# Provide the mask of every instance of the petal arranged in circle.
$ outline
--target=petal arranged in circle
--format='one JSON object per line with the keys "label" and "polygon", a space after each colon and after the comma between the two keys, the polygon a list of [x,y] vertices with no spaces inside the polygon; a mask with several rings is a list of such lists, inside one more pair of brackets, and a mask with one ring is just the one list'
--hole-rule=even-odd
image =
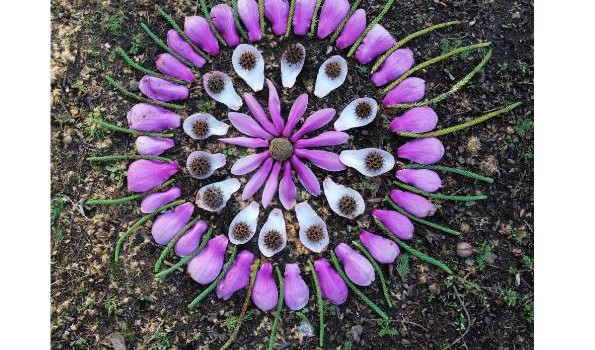
{"label": "petal arranged in circle", "polygon": [[215,117],[208,113],[199,112],[190,116],[183,121],[183,128],[184,132],[193,139],[199,140],[203,140],[213,135],[221,136],[226,134],[229,128],[229,125],[218,120]]}
{"label": "petal arranged in circle", "polygon": [[365,209],[365,203],[361,194],[355,190],[349,187],[335,183],[332,179],[328,178],[323,181],[323,187],[324,193],[331,208],[338,215],[349,219],[353,219],[363,213]]}
{"label": "petal arranged in circle", "polygon": [[291,142],[295,142],[305,135],[322,127],[329,123],[335,115],[336,111],[332,108],[327,108],[316,111],[312,114],[305,120],[300,129],[293,134],[290,138]]}
{"label": "petal arranged in circle", "polygon": [[420,195],[411,192],[395,189],[390,192],[390,196],[391,200],[408,212],[416,216],[422,218],[429,216],[431,216],[436,212],[436,208],[432,202],[428,199]]}
{"label": "petal arranged in circle", "polygon": [[316,177],[310,168],[302,162],[293,154],[290,159],[292,166],[296,170],[297,176],[302,185],[307,191],[313,195],[318,196],[320,193],[320,184]]}
{"label": "petal arranged in circle", "polygon": [[308,160],[320,168],[329,171],[341,171],[346,169],[345,165],[341,161],[338,155],[332,152],[321,150],[299,149],[295,149],[294,152],[295,156]]}
{"label": "petal arranged in circle", "polygon": [[[258,238],[258,246],[261,253],[266,257],[270,257],[281,251],[286,247],[287,241],[286,226],[282,211],[276,207],[270,213],[265,223],[260,230]],[[274,235],[275,239],[273,242],[277,246],[272,246],[269,242],[270,236],[267,240],[267,234]]]}
{"label": "petal arranged in circle", "polygon": [[157,137],[143,136],[139,136],[135,142],[135,146],[139,154],[144,155],[151,155],[156,156],[161,154],[168,149],[172,148],[175,144],[173,140],[169,138]]}
{"label": "petal arranged in circle", "polygon": [[275,281],[272,274],[272,265],[269,261],[265,261],[261,266],[257,273],[251,298],[256,307],[262,311],[266,312],[274,308],[278,302],[279,292]]}
{"label": "petal arranged in circle", "polygon": [[308,104],[308,95],[305,93],[303,93],[295,100],[290,110],[287,120],[287,122],[283,130],[283,136],[288,137],[290,136],[298,122],[303,116],[307,108]]}
{"label": "petal arranged in circle", "polygon": [[235,137],[233,138],[220,138],[219,141],[227,144],[245,147],[250,148],[259,148],[268,147],[268,141],[259,138],[241,137]]}
{"label": "petal arranged in circle", "polygon": [[139,88],[141,92],[151,99],[165,102],[175,100],[182,100],[187,99],[189,95],[189,91],[187,87],[161,78],[146,75],[141,78],[139,85]]}
{"label": "petal arranged in circle", "polygon": [[242,196],[242,200],[246,200],[253,196],[263,185],[267,178],[271,170],[273,160],[269,156],[266,160],[261,167],[257,170],[246,184],[243,191]]}
{"label": "petal arranged in circle", "polygon": [[168,53],[163,53],[158,55],[155,62],[156,67],[161,73],[169,76],[187,81],[189,83],[193,83],[195,80],[192,70],[181,62],[176,58],[172,55]]}
{"label": "petal arranged in circle", "polygon": [[320,134],[314,137],[306,139],[301,139],[297,140],[294,144],[294,149],[310,148],[319,147],[334,146],[346,143],[349,139],[349,135],[347,133],[336,131],[328,131]]}
{"label": "petal arranged in circle", "polygon": [[[225,207],[227,202],[230,198],[232,194],[236,192],[241,187],[240,183],[237,179],[233,178],[228,178],[228,179],[218,182],[207,185],[201,188],[198,192],[196,196],[196,205],[200,208],[212,212],[217,212]],[[221,195],[220,200],[213,202],[206,203],[204,197],[206,191],[210,191],[219,192]]]}
{"label": "petal arranged in circle", "polygon": [[236,260],[223,279],[218,285],[216,291],[216,296],[224,300],[228,300],[237,291],[241,290],[249,285],[251,267],[254,260],[254,256],[249,250],[242,250],[237,256]]}
{"label": "petal arranged in circle", "polygon": [[295,5],[294,15],[293,22],[293,31],[295,35],[305,35],[308,31],[310,27],[316,4],[316,0],[296,0]]}
{"label": "petal arranged in circle", "polygon": [[408,48],[403,48],[395,51],[390,55],[385,60],[377,71],[373,73],[371,80],[377,86],[382,86],[396,79],[411,68],[415,62],[413,52]]}
{"label": "petal arranged in circle", "polygon": [[191,41],[208,53],[214,56],[218,55],[220,51],[218,41],[214,34],[211,30],[208,21],[204,18],[200,16],[190,16],[185,18],[184,29],[185,34],[189,37]]}
{"label": "petal arranged in circle", "polygon": [[325,0],[320,11],[318,23],[317,35],[319,39],[324,39],[338,28],[339,25],[348,13],[350,8],[350,3],[346,0]]}
{"label": "petal arranged in circle", "polygon": [[296,262],[291,264],[286,264],[285,268],[283,288],[284,292],[284,301],[288,308],[294,311],[299,310],[306,306],[309,300],[309,290],[301,275],[299,266]]}
{"label": "petal arranged in circle", "polygon": [[347,299],[348,295],[348,291],[346,283],[338,273],[325,258],[320,258],[314,262],[314,269],[319,281],[322,297],[336,305],[342,305]]}
{"label": "petal arranged in circle", "polygon": [[292,167],[290,161],[285,161],[283,164],[283,175],[280,182],[279,187],[279,198],[281,203],[286,210],[290,210],[294,207],[296,203],[296,199],[297,189],[293,180],[292,175]]}
{"label": "petal arranged in circle", "polygon": [[371,233],[367,231],[361,231],[359,238],[363,245],[377,262],[385,264],[392,264],[400,253],[400,250],[397,244],[393,241],[384,237]]}
{"label": "petal arranged in circle", "polygon": [[423,138],[410,141],[404,144],[397,149],[397,157],[407,159],[419,163],[428,165],[439,162],[442,158],[445,152],[442,142],[436,138]]}
{"label": "petal arranged in circle", "polygon": [[230,112],[228,115],[230,121],[235,128],[242,133],[248,136],[255,137],[267,140],[272,139],[273,135],[266,131],[262,126],[249,116],[245,114],[234,112]]}
{"label": "petal arranged in circle", "polygon": [[219,4],[214,6],[213,6],[210,12],[210,15],[214,26],[224,39],[228,46],[233,47],[237,46],[240,42],[240,38],[239,34],[235,25],[234,19],[233,10],[229,5],[225,4]]}
{"label": "petal arranged in circle", "polygon": [[151,231],[153,238],[157,244],[164,245],[168,244],[172,239],[190,220],[194,210],[194,206],[192,203],[186,202],[157,216],[152,226]]}
{"label": "petal arranged in circle", "polygon": [[[316,81],[314,94],[320,98],[327,96],[332,91],[336,89],[342,85],[347,77],[348,67],[346,60],[339,55],[335,55],[326,60],[319,69]],[[331,71],[333,74],[337,73],[337,76],[328,76],[327,71]]]}
{"label": "petal arranged in circle", "polygon": [[127,114],[127,119],[129,128],[140,131],[155,132],[160,132],[169,129],[179,128],[181,121],[181,117],[177,114],[159,106],[145,103],[139,103],[132,107]]}
{"label": "petal arranged in circle", "polygon": [[438,116],[431,107],[423,106],[411,108],[402,115],[395,117],[390,124],[390,130],[394,132],[403,132],[422,133],[430,131],[436,127],[438,120]]}
{"label": "petal arranged in circle", "polygon": [[285,88],[289,88],[293,87],[295,83],[297,78],[301,72],[303,68],[305,60],[306,55],[306,51],[304,46],[299,43],[295,43],[292,48],[293,50],[297,49],[302,51],[301,59],[297,62],[290,63],[287,59],[288,55],[288,50],[284,51],[281,57],[280,68],[281,72],[282,84]]}
{"label": "petal arranged in circle", "polygon": [[207,244],[206,248],[190,261],[187,267],[187,271],[191,277],[193,279],[200,284],[204,285],[213,282],[219,274],[223,266],[225,253],[227,247],[228,241],[227,237],[224,235],[218,235],[210,240]]}
{"label": "petal arranged in circle", "polygon": [[366,13],[364,9],[357,9],[351,16],[344,27],[341,33],[336,42],[337,49],[342,50],[354,44],[360,36],[364,31],[367,25],[366,17]]}
{"label": "petal arranged in circle", "polygon": [[127,187],[130,192],[144,192],[161,185],[177,172],[179,168],[177,162],[163,162],[154,160],[140,159],[131,163],[128,168],[127,175]]}
{"label": "petal arranged in circle", "polygon": [[[343,110],[335,122],[334,125],[335,130],[342,131],[364,126],[370,124],[376,117],[378,110],[378,104],[374,99],[366,97],[358,98],[349,103]],[[360,114],[365,113],[367,114]]]}
{"label": "petal arranged in circle", "polygon": [[[250,241],[255,234],[257,229],[258,217],[260,211],[260,207],[259,203],[253,201],[239,212],[233,219],[229,225],[228,234],[230,242],[236,245],[244,244]],[[240,236],[235,234],[236,230],[240,231],[242,235]],[[247,232],[243,232],[246,228],[250,231],[248,235]]]}
{"label": "petal arranged in circle", "polygon": [[329,238],[326,223],[317,214],[306,201],[295,204],[295,214],[297,218],[299,226],[299,237],[302,244],[308,249],[316,253],[319,253],[325,250],[329,242]]}
{"label": "petal arranged in circle", "polygon": [[273,33],[278,36],[285,34],[288,23],[289,5],[288,0],[264,0],[264,14],[267,19],[271,22]]}
{"label": "petal arranged in circle", "polygon": [[279,135],[280,135],[284,128],[284,120],[281,115],[281,109],[280,100],[276,88],[272,82],[268,79],[266,80],[269,91],[268,107],[270,116],[275,127]]}
{"label": "petal arranged in circle", "polygon": [[191,46],[185,41],[175,29],[170,29],[167,33],[167,46],[179,55],[197,67],[200,68],[204,66],[206,62],[205,58],[193,50]]}
{"label": "petal arranged in circle", "polygon": [[415,77],[408,77],[388,92],[383,101],[383,106],[388,107],[402,103],[415,103],[420,101],[424,97],[425,93],[425,80]]}
{"label": "petal arranged in circle", "polygon": [[198,248],[202,236],[207,229],[207,224],[204,220],[200,220],[195,224],[179,239],[174,248],[176,255],[183,257],[189,255]]}
{"label": "petal arranged in circle", "polygon": [[346,274],[351,281],[357,285],[362,286],[369,286],[375,279],[374,269],[371,263],[363,255],[356,251],[348,245],[344,243],[340,243],[335,249],[336,255],[342,263]]}
{"label": "petal arranged in circle", "polygon": [[[218,71],[212,71],[203,75],[203,86],[208,95],[216,101],[221,103],[225,105],[229,108],[237,111],[243,104],[242,100],[235,90],[231,78],[226,74],[222,72]],[[208,84],[209,79],[214,76],[218,76],[223,82],[223,87],[221,91],[214,92],[209,89]]]}
{"label": "petal arranged in circle", "polygon": [[268,150],[259,153],[251,154],[240,159],[235,162],[231,169],[231,173],[234,175],[244,175],[251,172],[257,168],[266,160],[270,158],[270,155]]}
{"label": "petal arranged in circle", "polygon": [[263,205],[266,209],[271,202],[274,196],[277,191],[277,189],[279,182],[279,177],[281,169],[281,163],[276,161],[273,166],[269,176],[266,182],[263,190],[262,197],[261,201]]}
{"label": "petal arranged in circle", "polygon": [[425,169],[401,169],[396,172],[396,176],[399,180],[403,182],[414,186],[424,191],[429,192],[434,192],[442,187],[442,183],[441,179],[437,173],[431,170]]}
{"label": "petal arranged in circle", "polygon": [[380,175],[389,171],[395,166],[395,159],[389,152],[375,148],[364,148],[366,149],[354,150],[346,150],[341,152],[339,156],[341,162],[345,165],[353,168],[365,176],[372,177]]}
{"label": "petal arranged in circle", "polygon": [[[222,167],[226,164],[226,158],[224,154],[220,153],[213,154],[208,152],[202,151],[193,151],[188,157],[186,163],[186,167],[191,176],[196,179],[204,179],[208,178],[218,169]],[[200,162],[200,172],[197,172],[197,169],[193,165],[194,162]],[[203,164],[206,160],[207,164]]]}
{"label": "petal arranged in circle", "polygon": [[251,42],[259,41],[262,37],[258,4],[256,0],[238,0],[237,4],[237,8],[239,17],[247,30],[248,38]]}
{"label": "petal arranged in circle", "polygon": [[271,134],[275,136],[281,135],[275,126],[270,120],[267,116],[263,108],[253,95],[249,93],[244,93],[243,97],[247,107],[252,115],[265,130]]}
{"label": "petal arranged in circle", "polygon": [[381,222],[388,230],[390,232],[400,239],[407,240],[412,239],[414,231],[414,227],[410,220],[407,217],[400,213],[392,210],[374,209],[372,212],[372,216]]}
{"label": "petal arranged in circle", "polygon": [[153,193],[146,196],[141,202],[140,211],[143,213],[151,213],[158,209],[164,205],[174,201],[181,196],[181,189],[174,186],[165,191]]}
{"label": "petal arranged in circle", "polygon": [[232,64],[235,71],[250,87],[255,92],[263,89],[264,83],[264,60],[261,53],[253,45],[241,44],[234,49],[232,56]]}
{"label": "petal arranged in circle", "polygon": [[361,64],[366,64],[372,61],[373,59],[387,51],[396,44],[396,40],[392,36],[381,24],[375,24],[363,40],[361,44],[356,51],[355,57]]}

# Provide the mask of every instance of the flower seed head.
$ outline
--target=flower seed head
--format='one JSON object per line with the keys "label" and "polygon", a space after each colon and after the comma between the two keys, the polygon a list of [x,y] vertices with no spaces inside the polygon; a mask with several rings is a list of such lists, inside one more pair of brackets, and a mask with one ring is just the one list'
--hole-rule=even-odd
{"label": "flower seed head", "polygon": [[293,148],[292,144],[288,139],[284,138],[276,138],[271,140],[269,146],[269,152],[272,158],[277,161],[283,161],[289,158],[293,153]]}
{"label": "flower seed head", "polygon": [[339,62],[331,62],[325,65],[325,73],[331,80],[336,78],[339,77],[342,71]]}
{"label": "flower seed head", "polygon": [[357,207],[357,203],[354,197],[349,195],[345,195],[340,198],[338,203],[339,209],[342,213],[346,215],[350,215],[354,213],[356,211]]}
{"label": "flower seed head", "polygon": [[209,129],[209,125],[207,121],[205,120],[199,120],[192,124],[192,130],[195,134],[196,136],[201,138],[206,136],[208,133]]}
{"label": "flower seed head", "polygon": [[217,208],[221,206],[224,202],[223,194],[220,188],[215,186],[212,186],[207,188],[204,192],[203,197],[203,201],[207,207],[212,208]]}
{"label": "flower seed head", "polygon": [[309,227],[306,232],[308,239],[314,242],[318,242],[322,240],[324,236],[324,230],[322,226],[318,224],[316,224]]}
{"label": "flower seed head", "polygon": [[272,251],[275,251],[279,249],[283,242],[281,235],[278,230],[270,230],[265,234],[264,239],[264,243],[267,248]]}
{"label": "flower seed head", "polygon": [[202,176],[207,174],[211,169],[211,164],[209,159],[205,156],[198,156],[192,160],[189,167],[193,174],[198,176]]}
{"label": "flower seed head", "polygon": [[216,94],[221,92],[224,88],[225,84],[223,80],[223,78],[218,75],[212,75],[209,79],[207,83],[207,87],[210,92]]}
{"label": "flower seed head", "polygon": [[239,59],[239,63],[242,68],[246,70],[252,70],[256,65],[256,58],[255,56],[252,52],[246,51],[241,54],[241,55]]}
{"label": "flower seed head", "polygon": [[303,49],[299,46],[295,44],[291,44],[287,49],[285,55],[285,60],[288,64],[293,65],[298,63],[304,60],[305,53]]}
{"label": "flower seed head", "polygon": [[232,230],[232,233],[234,237],[238,240],[242,241],[249,237],[252,233],[248,224],[244,222],[239,222],[234,225],[234,226]]}
{"label": "flower seed head", "polygon": [[380,153],[376,152],[370,152],[365,158],[365,166],[368,170],[373,171],[377,171],[381,169],[383,167],[384,163],[384,159]]}
{"label": "flower seed head", "polygon": [[357,117],[361,119],[365,119],[369,117],[372,113],[372,107],[368,102],[364,101],[358,103],[355,109],[355,113]]}

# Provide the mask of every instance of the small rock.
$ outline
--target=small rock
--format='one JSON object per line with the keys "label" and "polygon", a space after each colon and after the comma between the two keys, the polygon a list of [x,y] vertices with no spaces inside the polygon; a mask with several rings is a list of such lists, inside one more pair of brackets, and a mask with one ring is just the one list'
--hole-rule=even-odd
{"label": "small rock", "polygon": [[472,245],[466,242],[459,242],[457,245],[457,255],[462,258],[467,258],[471,256],[475,253],[475,250]]}
{"label": "small rock", "polygon": [[512,19],[519,19],[521,17],[520,12],[517,11],[512,14]]}
{"label": "small rock", "polygon": [[129,85],[129,89],[132,91],[138,91],[139,89],[139,81],[132,79],[134,80],[130,80]]}
{"label": "small rock", "polygon": [[486,262],[489,264],[493,264],[495,261],[497,257],[497,255],[491,252],[487,252],[484,257]]}
{"label": "small rock", "polygon": [[114,350],[126,350],[125,340],[123,336],[120,332],[114,332],[109,335],[109,336],[112,346]]}
{"label": "small rock", "polygon": [[361,335],[363,331],[363,327],[360,325],[356,325],[351,327],[351,334],[355,342],[359,342],[360,340],[360,335]]}
{"label": "small rock", "polygon": [[475,262],[476,261],[472,258],[469,258],[465,259],[465,264],[468,266],[473,266]]}
{"label": "small rock", "polygon": [[333,47],[329,45],[330,46],[327,46],[326,52],[327,56],[333,49]]}
{"label": "small rock", "polygon": [[313,327],[310,322],[306,319],[304,318],[298,326],[298,332],[304,336],[306,337],[310,337],[314,336],[314,331]]}

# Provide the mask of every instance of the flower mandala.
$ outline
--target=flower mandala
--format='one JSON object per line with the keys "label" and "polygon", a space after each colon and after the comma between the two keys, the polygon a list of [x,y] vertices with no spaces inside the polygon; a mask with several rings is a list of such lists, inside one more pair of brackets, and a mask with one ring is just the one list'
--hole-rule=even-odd
{"label": "flower mandala", "polygon": [[[320,320],[319,344],[324,345],[324,299],[335,305],[343,304],[350,294],[357,296],[385,321],[389,317],[377,303],[367,297],[363,288],[379,282],[388,306],[393,307],[380,264],[394,264],[402,249],[452,275],[451,269],[405,242],[413,237],[416,224],[457,236],[459,232],[426,219],[436,212],[435,200],[477,201],[486,198],[481,195],[468,196],[436,193],[443,185],[438,171],[450,172],[490,183],[492,179],[464,170],[435,165],[446,152],[438,137],[479,123],[516,108],[516,103],[465,123],[437,130],[439,117],[430,106],[444,100],[466,84],[488,61],[492,51],[486,51],[487,42],[465,46],[416,65],[412,50],[402,47],[412,39],[459,22],[440,23],[398,41],[379,23],[394,1],[388,1],[379,15],[368,22],[366,11],[346,0],[302,1],[266,0],[240,0],[231,7],[223,3],[210,8],[201,1],[204,16],[187,16],[182,30],[166,12],[158,10],[171,27],[164,42],[143,23],[142,28],[164,52],[155,58],[156,72],[140,65],[120,49],[123,60],[144,74],[139,85],[142,97],[126,90],[109,76],[107,82],[126,96],[140,101],[127,112],[128,129],[95,119],[103,127],[137,136],[135,155],[89,157],[89,161],[133,160],[128,167],[127,189],[135,195],[116,199],[93,199],[86,202],[87,206],[115,204],[139,199],[143,217],[120,235],[114,251],[118,261],[127,238],[146,221],[153,219],[151,233],[155,243],[164,247],[155,265],[156,276],[163,279],[182,267],[196,283],[206,286],[189,305],[192,309],[213,291],[224,301],[246,288],[245,300],[234,332],[222,348],[228,348],[238,334],[250,300],[262,312],[276,311],[268,348],[274,346],[276,327],[284,306],[294,311],[304,308],[314,295]],[[486,55],[476,68],[448,91],[425,101],[426,82],[412,75],[455,54],[481,49]],[[372,63],[370,82],[379,89],[377,96],[355,96],[345,105],[336,105],[336,94],[350,94],[353,83],[349,80],[354,66],[351,56],[362,66]],[[385,197],[388,207],[366,197],[367,192],[362,184],[366,179],[388,175],[398,165],[394,189]],[[313,45],[313,35],[336,45],[337,52],[318,65],[315,78],[306,76],[309,45]],[[361,131],[395,113],[387,129],[395,135],[396,152],[374,146],[376,136]],[[161,156],[181,144],[190,145],[182,172],[177,161]],[[332,231],[328,222],[360,226],[359,240]],[[194,95],[209,107],[185,117],[186,106],[171,101],[191,100]],[[262,52],[254,44],[280,36],[288,42],[273,46],[273,52]],[[373,147],[348,148],[352,136],[366,137]],[[174,252],[179,258],[167,268],[162,265]],[[302,93],[288,106],[283,106],[295,90]],[[265,18],[270,22],[274,36],[266,33]],[[224,58],[227,47],[233,48],[230,59]],[[283,88],[280,94],[274,81],[280,81]],[[182,125],[183,133],[171,132]],[[406,166],[395,160],[412,161]],[[279,67],[279,76],[269,67]],[[180,177],[182,186],[173,186]]]}

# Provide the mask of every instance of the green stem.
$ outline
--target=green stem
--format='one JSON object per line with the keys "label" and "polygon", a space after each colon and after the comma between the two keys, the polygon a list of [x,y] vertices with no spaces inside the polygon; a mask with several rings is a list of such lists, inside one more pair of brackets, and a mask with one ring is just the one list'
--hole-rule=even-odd
{"label": "green stem", "polygon": [[233,14],[235,25],[238,31],[242,38],[246,40],[248,39],[248,36],[246,32],[243,27],[242,23],[240,21],[238,13],[237,0],[231,0],[232,7],[233,11]]}
{"label": "green stem", "polygon": [[209,12],[210,9],[208,8],[206,3],[205,0],[199,0],[200,6],[204,17],[207,21],[211,30],[215,35],[218,41],[225,47],[228,45],[216,28],[213,23]]}
{"label": "green stem", "polygon": [[142,193],[120,198],[104,199],[100,199],[94,198],[87,201],[85,203],[86,206],[91,206],[112,205],[119,204],[128,202],[143,198],[148,195],[162,190],[168,187],[174,183],[176,179],[171,179],[161,185],[150,190]]}
{"label": "green stem", "polygon": [[273,323],[269,340],[267,348],[269,350],[273,350],[276,338],[277,330],[279,323],[280,316],[282,312],[282,309],[284,301],[284,293],[283,278],[280,271],[279,267],[275,265],[275,270],[279,286],[279,295]]}
{"label": "green stem", "polygon": [[381,268],[365,247],[357,241],[352,241],[353,245],[359,250],[363,253],[370,262],[376,271],[379,277],[382,290],[386,301],[389,308],[393,308],[393,305],[389,295],[384,275]]}
{"label": "green stem", "polygon": [[343,19],[340,23],[338,27],[335,31],[331,37],[330,42],[335,42],[338,38],[347,22],[351,17],[353,14],[357,9],[362,0],[355,0],[352,5],[349,12]]}
{"label": "green stem", "polygon": [[364,31],[352,46],[348,52],[347,57],[351,57],[362,42],[365,37],[375,25],[379,23],[387,12],[389,11],[393,4],[395,0],[388,0],[385,4],[379,15],[370,23],[368,25]]}
{"label": "green stem", "polygon": [[165,12],[159,5],[158,7],[158,11],[161,15],[182,38],[190,45],[193,50],[199,54],[208,61],[210,61],[208,54],[195,45],[181,28],[177,24],[170,15]]}
{"label": "green stem", "polygon": [[178,241],[182,236],[187,231],[199,220],[200,220],[200,216],[198,215],[184,226],[172,239],[166,246],[161,253],[159,257],[156,262],[154,269],[154,273],[158,273],[161,269],[163,263]]}
{"label": "green stem", "polygon": [[192,301],[191,303],[187,305],[187,309],[193,309],[209,294],[218,286],[221,280],[225,277],[232,265],[235,260],[237,252],[237,246],[234,247],[227,261],[223,267],[222,270],[215,280],[196,297]]}
{"label": "green stem", "polygon": [[423,196],[429,198],[441,200],[464,201],[473,201],[482,200],[488,198],[488,196],[483,194],[477,195],[452,195],[436,193],[430,193],[419,189],[396,180],[395,179],[394,184],[406,190]]}
{"label": "green stem", "polygon": [[442,23],[432,26],[428,27],[413,33],[400,40],[390,49],[379,58],[371,69],[371,73],[374,73],[391,54],[399,48],[404,46],[405,44],[414,39],[429,33],[435,30],[454,25],[460,24],[460,21],[451,21]]}
{"label": "green stem", "polygon": [[186,108],[182,105],[174,104],[153,100],[133,93],[129,91],[122,86],[117,82],[109,75],[106,78],[107,82],[111,85],[118,91],[125,96],[136,100],[145,103],[157,105],[165,108],[169,108],[179,110]]}
{"label": "green stem", "polygon": [[185,85],[189,82],[183,80],[172,77],[153,71],[142,66],[136,62],[119,46],[116,50],[126,63],[133,68],[145,74],[160,78],[166,80],[174,82],[178,84]]}
{"label": "green stem", "polygon": [[153,212],[145,215],[137,221],[120,236],[116,244],[114,257],[116,262],[119,260],[120,254],[122,247],[128,236],[140,228],[144,224],[151,219],[160,214],[172,208],[184,203],[186,200],[178,200],[174,202],[169,203],[159,208]]}
{"label": "green stem", "polygon": [[200,246],[197,248],[190,254],[181,259],[176,263],[168,268],[156,274],[155,277],[163,278],[167,276],[183,266],[184,266],[204,249],[210,238],[212,234],[212,229],[209,229],[205,235],[202,238]]}
{"label": "green stem", "polygon": [[258,0],[258,6],[260,22],[261,31],[261,35],[264,36],[266,28],[265,27],[264,5],[264,0]]}
{"label": "green stem", "polygon": [[181,62],[190,68],[194,68],[194,65],[186,59],[181,56],[170,48],[153,32],[151,30],[146,24],[141,22],[140,25],[143,30],[159,47],[173,56]]}
{"label": "green stem", "polygon": [[291,0],[290,3],[290,7],[288,17],[287,26],[286,31],[283,37],[283,38],[287,38],[291,34],[291,30],[293,22],[295,11],[296,0]]}
{"label": "green stem", "polygon": [[332,262],[335,268],[345,282],[349,287],[358,297],[384,320],[388,320],[389,319],[385,312],[380,309],[380,308],[352,283],[346,275],[343,269],[337,259],[335,254],[331,249],[330,253]]}
{"label": "green stem", "polygon": [[519,102],[515,102],[507,106],[488,113],[464,123],[459,124],[454,126],[432,131],[433,132],[421,133],[415,133],[401,132],[397,133],[399,136],[415,138],[419,138],[436,137],[445,135],[454,132],[462,130],[481,123],[495,117],[509,112],[520,106],[523,103]]}
{"label": "green stem", "polygon": [[148,136],[155,137],[172,138],[174,134],[170,133],[144,132],[121,127],[107,122],[97,117],[91,117],[91,120],[103,127],[110,130],[130,134],[136,136]]}
{"label": "green stem", "polygon": [[462,169],[449,167],[445,166],[435,165],[411,164],[405,166],[402,168],[409,169],[426,169],[453,173],[477,180],[483,181],[490,184],[494,182],[494,179],[469,171]]}
{"label": "green stem", "polygon": [[322,5],[322,0],[317,0],[313,15],[311,20],[310,29],[308,35],[308,36],[313,38],[316,27],[316,25],[318,21],[318,17],[321,5]]}
{"label": "green stem", "polygon": [[461,234],[460,232],[438,224],[419,218],[411,214],[399,206],[395,203],[387,196],[386,199],[389,204],[396,210],[410,219],[416,222],[427,226],[441,231],[453,235],[458,236]]}
{"label": "green stem", "polygon": [[322,298],[321,289],[311,258],[309,258],[307,262],[310,269],[310,273],[312,277],[315,288],[317,304],[319,317],[319,343],[320,347],[324,347],[324,333],[325,329],[324,316],[324,304]]}
{"label": "green stem", "polygon": [[165,162],[172,162],[172,160],[168,158],[159,156],[141,155],[133,154],[135,155],[117,155],[101,156],[97,156],[87,157],[86,160],[90,162],[115,162],[125,160],[136,160],[140,159],[155,160]]}

